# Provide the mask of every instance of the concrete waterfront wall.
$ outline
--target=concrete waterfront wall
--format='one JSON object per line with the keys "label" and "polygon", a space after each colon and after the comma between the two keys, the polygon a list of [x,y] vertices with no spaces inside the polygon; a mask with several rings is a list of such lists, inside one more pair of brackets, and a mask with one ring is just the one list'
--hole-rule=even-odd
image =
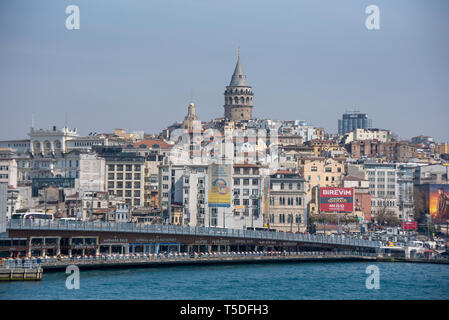
{"label": "concrete waterfront wall", "polygon": [[0,281],[25,281],[29,280],[33,281],[37,280],[41,280],[43,275],[43,269],[2,269],[4,268],[0,269]]}

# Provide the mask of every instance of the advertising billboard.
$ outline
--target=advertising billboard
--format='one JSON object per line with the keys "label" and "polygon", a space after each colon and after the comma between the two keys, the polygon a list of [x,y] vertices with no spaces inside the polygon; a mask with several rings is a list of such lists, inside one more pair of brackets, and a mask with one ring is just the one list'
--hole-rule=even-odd
{"label": "advertising billboard", "polygon": [[353,212],[354,193],[353,188],[327,187],[321,187],[320,190],[320,201],[319,199],[320,207],[320,212]]}
{"label": "advertising billboard", "polygon": [[449,220],[449,185],[445,184],[425,184],[421,185],[415,185],[415,206],[417,211],[422,215],[426,214],[430,214],[432,221],[436,223],[447,223],[447,220]]}
{"label": "advertising billboard", "polygon": [[403,230],[416,230],[417,228],[417,222],[403,222],[402,225]]}
{"label": "advertising billboard", "polygon": [[231,165],[216,164],[214,163],[209,166],[209,182],[208,207],[230,207],[231,199]]}
{"label": "advertising billboard", "polygon": [[445,223],[449,218],[449,185],[436,184],[434,185],[429,185],[429,212],[433,220],[437,222]]}

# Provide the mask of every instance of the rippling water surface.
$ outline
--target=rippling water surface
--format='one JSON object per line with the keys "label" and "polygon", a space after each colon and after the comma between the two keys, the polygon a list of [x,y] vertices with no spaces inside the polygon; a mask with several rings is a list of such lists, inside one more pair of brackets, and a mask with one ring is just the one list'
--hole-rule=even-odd
{"label": "rippling water surface", "polygon": [[365,282],[368,275],[364,272],[371,263],[361,262],[346,262],[344,263],[315,263],[240,265],[218,266],[188,266],[161,268],[80,271],[80,290],[68,290],[65,285],[67,275],[63,272],[45,273],[42,282],[0,282],[0,299],[178,299],[299,299],[449,299],[449,265],[398,263],[375,263],[380,272],[380,290],[366,290]]}

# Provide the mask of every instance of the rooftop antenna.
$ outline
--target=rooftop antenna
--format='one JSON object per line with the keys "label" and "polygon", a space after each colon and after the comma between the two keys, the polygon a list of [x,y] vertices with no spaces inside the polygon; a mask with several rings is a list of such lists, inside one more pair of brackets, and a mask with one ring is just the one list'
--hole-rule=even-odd
{"label": "rooftop antenna", "polygon": [[67,129],[68,128],[67,113],[66,111],[65,113],[65,128]]}
{"label": "rooftop antenna", "polygon": [[34,129],[34,113],[32,113],[31,122],[31,128]]}

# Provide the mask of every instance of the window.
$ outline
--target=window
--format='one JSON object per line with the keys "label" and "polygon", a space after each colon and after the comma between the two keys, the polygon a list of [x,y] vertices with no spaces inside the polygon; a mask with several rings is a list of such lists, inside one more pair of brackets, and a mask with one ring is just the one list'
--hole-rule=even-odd
{"label": "window", "polygon": [[126,173],[126,180],[132,180],[132,173]]}
{"label": "window", "polygon": [[330,167],[326,167],[325,170],[325,172],[332,172],[332,168]]}
{"label": "window", "polygon": [[284,214],[280,214],[279,217],[279,223],[285,223],[285,215]]}
{"label": "window", "polygon": [[234,185],[240,185],[240,179],[234,179]]}
{"label": "window", "polygon": [[141,169],[141,165],[139,164],[135,165],[134,166],[134,170],[136,171],[140,171]]}
{"label": "window", "polygon": [[114,171],[115,169],[115,165],[111,164],[109,165],[108,166],[108,170],[110,171]]}
{"label": "window", "polygon": [[258,179],[252,179],[252,185],[258,185],[259,181]]}
{"label": "window", "polygon": [[126,165],[126,171],[132,171],[132,165]]}
{"label": "window", "polygon": [[312,166],[311,169],[312,172],[317,172],[317,167],[316,166]]}
{"label": "window", "polygon": [[123,165],[119,164],[117,166],[117,171],[123,171]]}

